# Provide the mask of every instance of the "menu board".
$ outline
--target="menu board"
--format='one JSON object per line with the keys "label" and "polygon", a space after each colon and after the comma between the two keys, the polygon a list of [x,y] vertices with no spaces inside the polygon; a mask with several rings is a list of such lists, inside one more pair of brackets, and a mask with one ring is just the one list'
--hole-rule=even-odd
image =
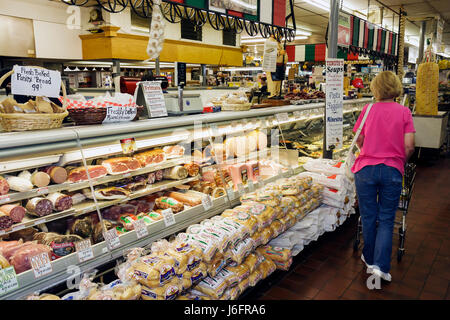
{"label": "menu board", "polygon": [[325,108],[326,130],[326,149],[330,151],[330,146],[334,146],[335,150],[342,147],[343,133],[343,89],[344,67],[344,59],[326,59],[326,97]]}
{"label": "menu board", "polygon": [[148,113],[151,118],[158,117],[164,117],[168,116],[166,107],[163,93],[161,87],[161,81],[146,81],[144,82],[140,82],[143,92]]}

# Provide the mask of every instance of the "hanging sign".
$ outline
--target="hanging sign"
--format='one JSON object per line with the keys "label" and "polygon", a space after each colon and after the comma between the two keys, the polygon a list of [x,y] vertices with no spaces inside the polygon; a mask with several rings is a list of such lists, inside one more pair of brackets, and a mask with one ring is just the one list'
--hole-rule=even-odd
{"label": "hanging sign", "polygon": [[49,70],[41,68],[15,65],[13,69],[14,72],[11,77],[11,91],[13,95],[18,95],[52,97],[56,98],[60,96],[59,94],[61,85],[61,75],[59,71]]}
{"label": "hanging sign", "polygon": [[339,12],[338,25],[338,45],[343,46],[347,46],[347,48],[350,44],[350,15],[346,13],[342,12]]}
{"label": "hanging sign", "polygon": [[146,81],[144,82],[140,82],[140,86],[142,87],[144,98],[147,108],[148,113],[151,118],[158,117],[164,117],[168,116],[166,107],[163,93],[161,87],[161,81]]}
{"label": "hanging sign", "polygon": [[342,147],[343,133],[343,91],[344,69],[344,59],[326,59],[326,101],[325,105],[326,133],[326,149],[330,151],[329,147],[333,145],[336,150]]}
{"label": "hanging sign", "polygon": [[278,44],[275,40],[271,40],[269,37],[269,39],[265,41],[264,46],[263,58],[262,67],[263,71],[268,72],[275,72],[276,70],[276,64],[277,56]]}

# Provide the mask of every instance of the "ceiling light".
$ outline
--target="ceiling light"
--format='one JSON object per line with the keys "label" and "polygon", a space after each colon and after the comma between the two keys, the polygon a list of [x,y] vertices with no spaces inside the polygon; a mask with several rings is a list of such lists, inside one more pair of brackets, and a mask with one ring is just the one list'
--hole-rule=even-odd
{"label": "ceiling light", "polygon": [[63,70],[66,72],[72,71],[71,70],[67,65],[65,69]]}
{"label": "ceiling light", "polygon": [[252,39],[245,39],[241,40],[241,43],[249,43],[264,42],[266,41],[266,39],[260,38],[254,38]]}
{"label": "ceiling light", "polygon": [[81,70],[77,68],[79,67],[75,67],[74,71],[79,71]]}

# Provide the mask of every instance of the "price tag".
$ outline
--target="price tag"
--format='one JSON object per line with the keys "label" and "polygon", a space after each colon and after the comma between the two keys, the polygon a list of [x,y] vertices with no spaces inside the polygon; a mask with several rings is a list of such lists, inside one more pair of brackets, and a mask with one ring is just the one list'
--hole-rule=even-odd
{"label": "price tag", "polygon": [[169,209],[162,210],[161,212],[163,216],[164,222],[167,228],[168,227],[172,225],[175,224],[175,218],[173,212],[171,208],[167,208]]}
{"label": "price tag", "polygon": [[48,187],[40,187],[42,188],[38,188],[36,191],[37,195],[39,195],[48,194],[49,192],[49,191]]}
{"label": "price tag", "polygon": [[17,279],[17,276],[15,272],[14,267],[9,267],[4,269],[0,269],[0,296],[6,293],[14,290],[18,288],[19,287]]}
{"label": "price tag", "polygon": [[212,206],[212,200],[210,196],[206,194],[202,197],[202,204],[205,210],[206,211],[207,211],[212,208],[213,204]]}
{"label": "price tag", "polygon": [[238,190],[239,196],[240,196],[244,195],[245,191],[245,189],[243,185],[244,184],[238,184]]}
{"label": "price tag", "polygon": [[10,201],[10,199],[9,195],[2,195],[4,196],[0,196],[0,204],[6,203]]}
{"label": "price tag", "polygon": [[293,113],[295,118],[298,119],[302,118],[301,117],[301,111],[294,111],[294,113]]}
{"label": "price tag", "polygon": [[230,199],[230,200],[234,200],[234,192],[232,187],[228,187],[227,189],[226,187],[227,194]]}
{"label": "price tag", "polygon": [[132,223],[138,239],[148,236],[148,232],[146,223],[141,219],[136,220],[132,221]]}
{"label": "price tag", "polygon": [[37,255],[30,258],[31,265],[34,272],[34,274],[35,278],[39,278],[45,275],[49,274],[53,271],[50,259],[47,253],[42,253]]}
{"label": "price tag", "polygon": [[107,244],[110,250],[114,249],[120,246],[120,240],[116,231],[116,229],[111,229],[109,230],[103,234]]}
{"label": "price tag", "polygon": [[276,117],[278,121],[279,122],[285,122],[289,120],[288,114],[286,113],[278,113],[277,115],[276,113]]}
{"label": "price tag", "polygon": [[93,250],[92,249],[90,239],[86,239],[81,241],[75,242],[76,252],[77,250],[78,258],[80,263],[87,261],[94,258]]}
{"label": "price tag", "polygon": [[251,179],[247,181],[247,185],[250,192],[252,192],[256,189],[255,188],[253,181]]}
{"label": "price tag", "polygon": [[216,124],[212,124],[211,127],[212,131],[212,135],[215,136],[215,137],[220,135],[219,132],[218,128]]}

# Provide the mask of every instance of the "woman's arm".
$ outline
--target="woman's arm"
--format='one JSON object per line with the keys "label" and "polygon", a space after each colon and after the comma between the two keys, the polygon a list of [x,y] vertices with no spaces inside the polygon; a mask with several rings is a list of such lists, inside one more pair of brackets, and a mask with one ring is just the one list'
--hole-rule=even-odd
{"label": "woman's arm", "polygon": [[356,142],[356,143],[360,150],[361,149],[362,149],[363,144],[364,140],[364,135],[360,134],[358,137],[357,141]]}
{"label": "woman's arm", "polygon": [[412,132],[408,133],[405,133],[404,138],[405,153],[406,157],[406,161],[408,161],[408,160],[414,152],[415,150],[415,146],[414,133]]}

